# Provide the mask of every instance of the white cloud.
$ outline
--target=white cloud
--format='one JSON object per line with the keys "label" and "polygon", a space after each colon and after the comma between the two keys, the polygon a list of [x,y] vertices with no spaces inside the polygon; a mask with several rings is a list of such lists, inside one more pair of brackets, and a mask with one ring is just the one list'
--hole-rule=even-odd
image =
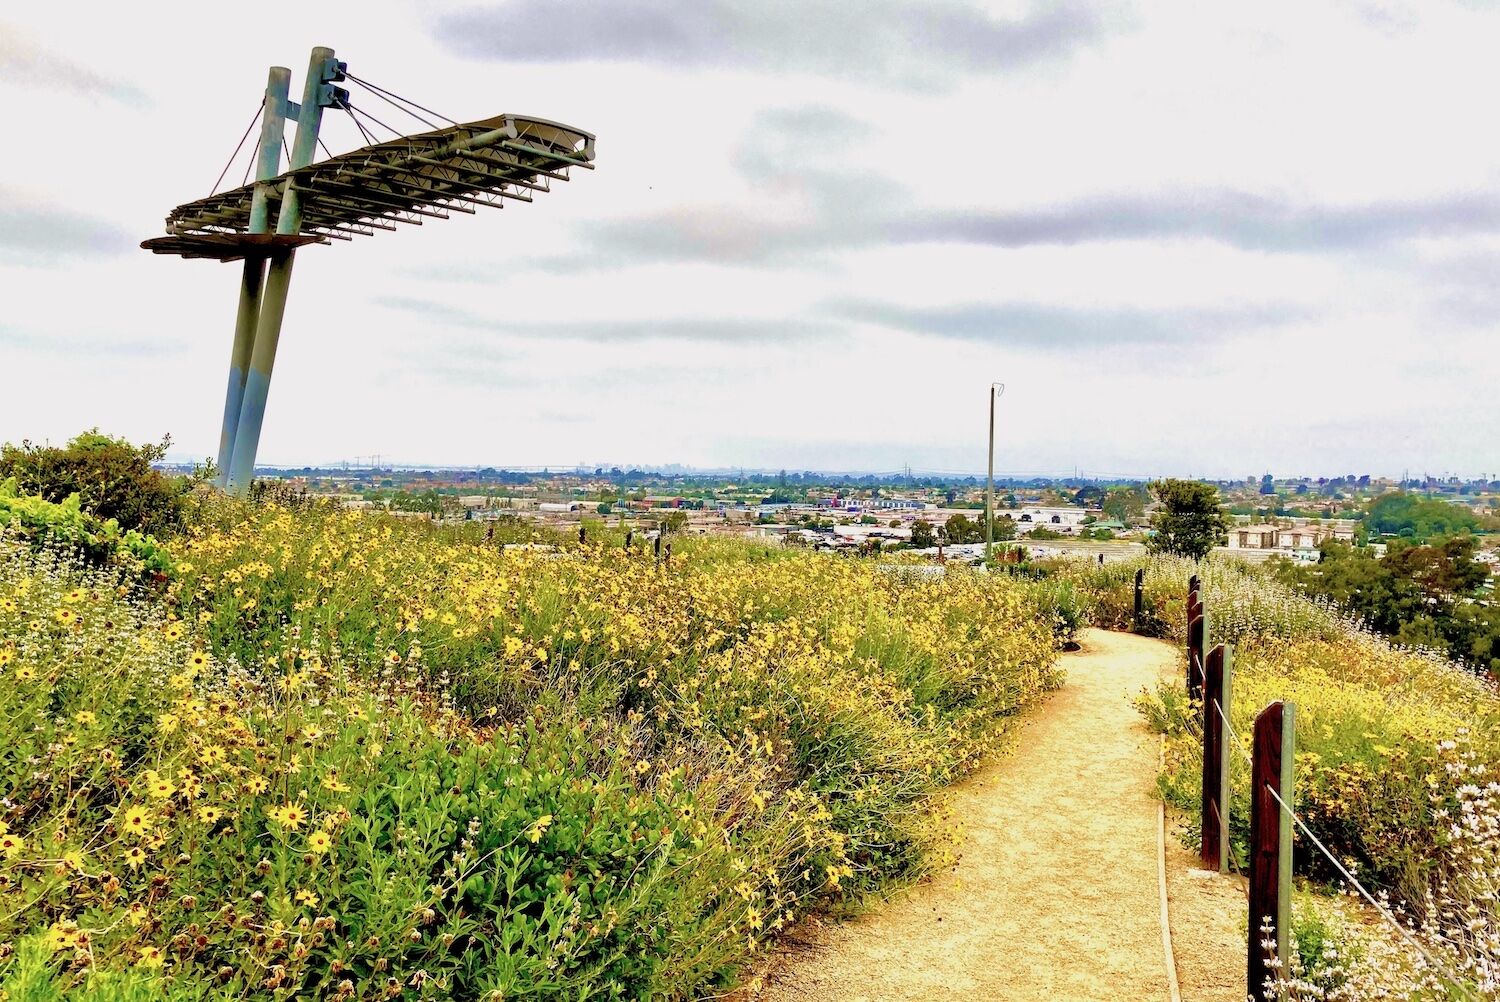
{"label": "white cloud", "polygon": [[[0,438],[62,438],[92,424],[142,438],[172,430],[180,449],[205,456],[216,446],[239,269],[131,250],[175,204],[204,194],[251,116],[271,61],[292,67],[296,90],[312,44],[333,44],[355,72],[463,121],[507,110],[561,120],[598,133],[598,168],[527,204],[300,253],[260,455],[290,464],[360,454],[453,463],[685,462],[726,466],[983,468],[985,390],[991,379],[1009,385],[1002,405],[1001,469],[1233,475],[1278,472],[1489,471],[1500,463],[1500,139],[1486,127],[1500,12],[1452,3],[1308,5],[1288,1],[1234,8],[1186,1],[1066,7],[1065,18],[1024,2],[881,3],[864,23],[816,17],[797,45],[773,6],[683,8],[658,0],[650,11],[673,35],[629,38],[592,60],[567,23],[532,3],[311,7],[292,25],[204,11],[201,5],[158,4],[150,33],[137,31],[140,11],[101,6],[84,26],[65,8],[29,7],[0,51],[0,126],[9,136],[43,137],[12,151],[0,197]],[[358,141],[343,115],[324,132],[335,151]],[[603,31],[614,8],[573,6]],[[216,18],[212,60],[193,54]],[[747,18],[745,33],[729,37],[723,17]]]}

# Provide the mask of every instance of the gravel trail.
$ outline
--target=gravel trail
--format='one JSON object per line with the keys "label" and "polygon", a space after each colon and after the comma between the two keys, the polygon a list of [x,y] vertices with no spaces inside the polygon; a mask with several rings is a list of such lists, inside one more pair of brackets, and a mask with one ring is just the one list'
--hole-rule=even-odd
{"label": "gravel trail", "polygon": [[1130,698],[1177,668],[1178,651],[1164,642],[1089,629],[1078,652],[1064,656],[1068,683],[1027,717],[1013,753],[997,759],[954,789],[954,808],[967,830],[958,865],[849,923],[805,923],[758,982],[738,997],[759,1002],[897,1002],[901,1000],[1167,1000],[1169,993],[1159,919],[1157,805],[1152,791],[1159,745],[1130,704]]}

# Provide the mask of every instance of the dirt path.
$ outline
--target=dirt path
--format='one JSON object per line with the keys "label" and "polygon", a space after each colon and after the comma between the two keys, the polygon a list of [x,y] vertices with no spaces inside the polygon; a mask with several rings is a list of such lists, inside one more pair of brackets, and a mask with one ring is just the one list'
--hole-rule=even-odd
{"label": "dirt path", "polygon": [[1245,883],[1242,877],[1201,871],[1197,854],[1184,849],[1175,830],[1167,832],[1166,863],[1173,944],[1183,1002],[1245,1002],[1245,960],[1248,910]]}
{"label": "dirt path", "polygon": [[1092,630],[1083,637],[1083,651],[1065,656],[1069,682],[1028,718],[1014,754],[998,760],[955,789],[954,808],[968,830],[958,866],[850,923],[803,926],[801,937],[771,968],[761,989],[747,994],[760,1002],[823,1000],[843,1002],[949,999],[998,1000],[1166,1000],[1169,994],[1159,919],[1157,807],[1153,794],[1158,742],[1143,725],[1128,699],[1176,666],[1176,649],[1158,641]]}

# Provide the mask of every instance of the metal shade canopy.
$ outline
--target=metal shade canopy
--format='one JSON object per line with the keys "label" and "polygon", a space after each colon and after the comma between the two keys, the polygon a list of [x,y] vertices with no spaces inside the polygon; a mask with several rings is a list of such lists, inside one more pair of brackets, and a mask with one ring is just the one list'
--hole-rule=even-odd
{"label": "metal shade canopy", "polygon": [[[243,495],[250,486],[296,250],[310,243],[325,243],[448,217],[453,210],[475,215],[479,206],[499,208],[508,200],[529,201],[578,167],[593,169],[594,135],[540,118],[502,115],[375,143],[313,163],[324,107],[356,112],[339,81],[351,78],[387,102],[398,96],[350,75],[330,48],[313,48],[300,104],[289,99],[290,70],[272,66],[260,112],[261,134],[252,157],[256,181],[178,206],[166,218],[167,235],[143,241],[141,247],[158,254],[244,263],[217,462],[220,486]],[[293,117],[297,124],[295,140],[288,150],[283,138],[285,123]],[[284,148],[289,169],[280,172]]]}
{"label": "metal shade canopy", "polygon": [[301,200],[299,234],[271,235],[252,232],[252,208],[259,181],[173,208],[166,221],[169,235],[143,241],[141,246],[156,253],[229,261],[287,246],[372,235],[378,230],[396,230],[396,223],[421,224],[426,218],[447,218],[450,210],[474,214],[476,206],[500,207],[505,199],[531,201],[534,192],[548,192],[551,181],[567,181],[569,167],[593,169],[594,135],[544,119],[503,115],[367,146],[283,173],[270,181],[267,210],[278,215],[286,191],[296,189]]}

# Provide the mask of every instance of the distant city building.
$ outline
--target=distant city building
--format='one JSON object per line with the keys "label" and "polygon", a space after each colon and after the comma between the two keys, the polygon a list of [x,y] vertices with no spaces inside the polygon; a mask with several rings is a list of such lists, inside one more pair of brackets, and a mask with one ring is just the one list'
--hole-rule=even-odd
{"label": "distant city building", "polygon": [[1097,521],[1103,512],[1097,509],[1088,509],[1070,506],[1064,507],[1025,506],[1015,511],[1000,511],[996,517],[1012,519],[1022,533],[1039,526],[1064,534],[1073,535],[1087,524],[1091,525],[1090,519]]}
{"label": "distant city building", "polygon": [[867,508],[886,510],[920,510],[930,507],[927,503],[919,500],[907,498],[877,498],[861,503]]}
{"label": "distant city building", "polygon": [[1355,521],[1349,520],[1318,522],[1293,520],[1289,523],[1257,523],[1232,526],[1228,532],[1228,548],[1234,549],[1277,550],[1292,551],[1317,548],[1321,543],[1329,539],[1351,542],[1355,539]]}

